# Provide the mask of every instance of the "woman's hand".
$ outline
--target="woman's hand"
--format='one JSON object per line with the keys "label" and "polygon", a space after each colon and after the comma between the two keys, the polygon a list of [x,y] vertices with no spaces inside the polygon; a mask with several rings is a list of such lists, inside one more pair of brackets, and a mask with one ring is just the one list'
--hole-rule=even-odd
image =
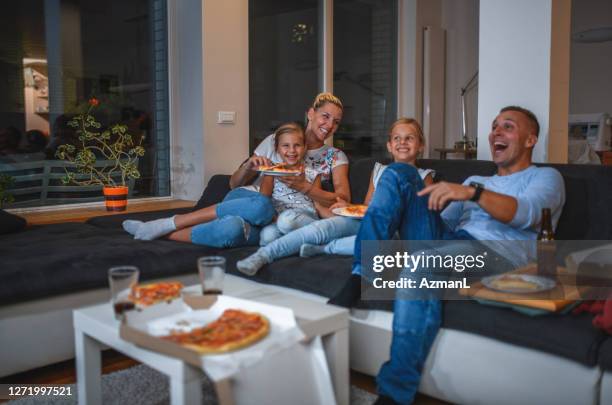
{"label": "woman's hand", "polygon": [[350,205],[349,203],[340,197],[336,197],[336,202],[329,207],[330,210],[332,210],[336,208],[342,208],[347,206]]}
{"label": "woman's hand", "polygon": [[268,158],[261,156],[255,155],[255,154],[249,158],[243,165],[243,167],[249,170],[256,170],[258,167],[263,166],[267,166],[272,165],[272,163]]}
{"label": "woman's hand", "polygon": [[330,208],[326,207],[315,201],[314,204],[319,217],[323,219],[328,218],[335,216],[336,215],[331,212]]}
{"label": "woman's hand", "polygon": [[285,183],[289,187],[297,191],[307,194],[312,188],[312,184],[306,180],[303,170],[299,176],[284,176],[279,178],[281,182]]}

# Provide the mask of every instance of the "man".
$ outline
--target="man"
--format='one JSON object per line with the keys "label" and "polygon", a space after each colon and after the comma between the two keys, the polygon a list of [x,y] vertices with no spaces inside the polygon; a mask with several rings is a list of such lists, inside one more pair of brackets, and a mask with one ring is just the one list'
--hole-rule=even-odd
{"label": "man", "polygon": [[[361,240],[389,240],[397,230],[402,240],[444,240],[449,242],[436,250],[444,254],[465,254],[465,243],[460,245],[457,240],[480,240],[484,244],[502,240],[519,241],[536,239],[543,207],[551,208],[554,226],[558,221],[565,199],[564,184],[561,175],[553,168],[538,168],[532,165],[532,154],[539,132],[539,124],[533,113],[521,107],[511,106],[502,109],[492,124],[489,140],[493,160],[497,167],[497,174],[491,177],[471,176],[462,185],[442,182],[425,187],[415,169],[407,165],[391,164],[382,176],[356,239],[353,275],[347,284],[329,303],[351,307],[359,297],[361,281]],[[417,391],[424,362],[439,329],[441,320],[441,304],[437,296],[418,295],[412,290],[398,290],[394,305],[393,336],[390,358],[382,367],[377,378],[379,397],[377,404],[411,403]],[[513,266],[524,265],[529,258],[524,249],[512,249],[502,252],[504,244],[499,241],[495,254],[499,263]],[[449,205],[441,214],[437,214],[449,201]]]}

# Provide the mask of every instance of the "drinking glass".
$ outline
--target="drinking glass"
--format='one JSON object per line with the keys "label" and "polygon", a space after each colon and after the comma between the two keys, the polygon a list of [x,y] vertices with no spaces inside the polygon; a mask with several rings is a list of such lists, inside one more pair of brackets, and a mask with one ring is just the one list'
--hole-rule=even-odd
{"label": "drinking glass", "polygon": [[226,261],[225,257],[215,256],[207,256],[198,258],[198,267],[199,275],[202,286],[203,295],[212,294],[221,294],[223,290],[223,282],[225,273]]}
{"label": "drinking glass", "polygon": [[138,283],[139,275],[139,269],[134,266],[117,266],[109,269],[108,272],[109,283],[111,294],[111,300],[114,310],[116,319],[120,319],[125,311],[135,308],[135,304],[128,299],[132,287]]}

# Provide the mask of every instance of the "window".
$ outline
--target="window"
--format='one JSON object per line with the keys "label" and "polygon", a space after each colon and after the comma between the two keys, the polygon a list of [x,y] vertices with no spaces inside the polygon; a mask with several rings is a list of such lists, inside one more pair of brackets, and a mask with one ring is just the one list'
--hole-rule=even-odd
{"label": "window", "polygon": [[[315,95],[323,89],[323,78],[333,77],[333,92],[342,100],[345,107],[343,120],[334,137],[335,145],[346,151],[351,159],[367,156],[378,156],[386,154],[386,130],[396,117],[397,105],[396,96],[397,2],[393,0],[250,0],[250,142],[251,150],[281,122],[289,120],[302,120]],[[323,5],[333,4],[333,30],[323,30]],[[319,58],[323,48],[322,43],[333,42],[333,61],[326,66]],[[322,38],[322,31],[333,32],[333,38]]]}
{"label": "window", "polygon": [[251,130],[250,145],[251,151],[282,122],[305,119],[305,113],[318,91],[319,51],[318,0],[250,0],[249,6],[250,34],[250,126]]}
{"label": "window", "polygon": [[397,116],[396,92],[397,86],[396,52],[397,46],[397,5],[395,1],[385,0],[334,0],[333,77],[334,92],[342,100],[345,107],[342,124],[334,136],[334,144],[345,151],[352,159],[364,157],[380,157],[388,155],[386,145],[388,128]]}
{"label": "window", "polygon": [[0,75],[7,79],[0,81],[0,173],[15,202],[3,206],[11,208],[102,200],[100,189],[62,188],[59,177],[64,169],[55,167],[55,151],[59,145],[75,141],[74,130],[66,125],[74,115],[85,110],[89,97],[96,97],[100,103],[94,114],[104,127],[116,123],[126,124],[132,136],[142,137],[146,153],[137,163],[142,177],[136,181],[130,195],[137,197],[169,195],[169,161],[166,2],[162,0],[111,0],[102,2],[91,0],[24,0],[0,3]]}

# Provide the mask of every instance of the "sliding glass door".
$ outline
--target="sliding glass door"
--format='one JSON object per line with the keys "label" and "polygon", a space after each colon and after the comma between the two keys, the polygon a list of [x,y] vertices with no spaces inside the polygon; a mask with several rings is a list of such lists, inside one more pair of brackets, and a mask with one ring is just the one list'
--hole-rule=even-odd
{"label": "sliding glass door", "polygon": [[[289,120],[304,120],[305,113],[315,95],[324,90],[331,91],[341,98],[345,106],[344,119],[334,138],[334,144],[346,151],[351,159],[368,156],[379,157],[385,154],[386,130],[397,114],[396,90],[397,86],[397,0],[250,0],[250,142],[251,150],[281,122]],[[325,43],[333,46],[332,61],[320,60]],[[325,9],[333,11],[333,19],[326,18]],[[331,83],[332,88],[326,87],[324,83]]]}

